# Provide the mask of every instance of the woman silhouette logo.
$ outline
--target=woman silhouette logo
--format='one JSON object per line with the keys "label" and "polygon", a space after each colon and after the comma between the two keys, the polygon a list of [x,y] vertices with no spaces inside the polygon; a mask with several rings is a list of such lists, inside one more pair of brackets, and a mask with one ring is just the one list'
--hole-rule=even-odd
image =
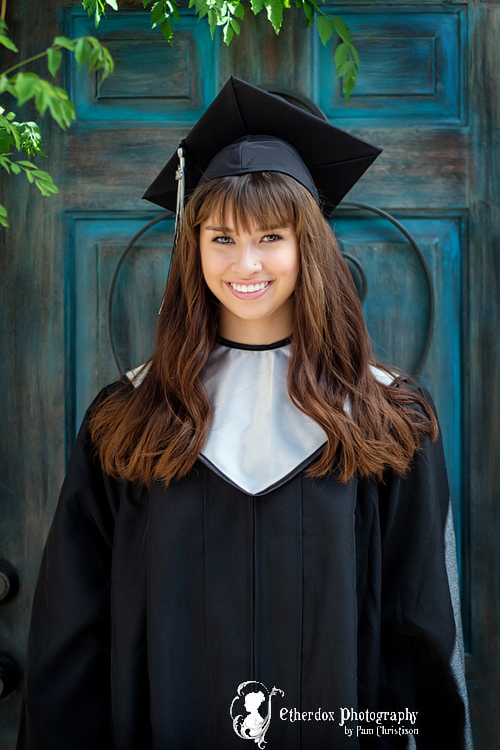
{"label": "woman silhouette logo", "polygon": [[261,682],[253,681],[245,681],[238,686],[237,693],[231,704],[230,713],[233,723],[233,729],[240,738],[254,741],[261,750],[266,744],[265,735],[269,727],[271,719],[271,699],[273,695],[279,694],[283,697],[284,693],[280,688],[273,687],[271,691]]}

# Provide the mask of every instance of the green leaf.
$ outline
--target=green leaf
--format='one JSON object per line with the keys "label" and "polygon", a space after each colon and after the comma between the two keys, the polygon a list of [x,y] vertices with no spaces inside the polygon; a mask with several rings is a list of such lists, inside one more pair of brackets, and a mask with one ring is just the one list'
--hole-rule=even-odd
{"label": "green leaf", "polygon": [[351,60],[345,62],[338,68],[337,73],[337,78],[338,78],[345,75],[351,71],[353,64]]}
{"label": "green leaf", "polygon": [[252,12],[256,15],[261,12],[264,7],[265,1],[266,0],[251,0],[251,6]]}
{"label": "green leaf", "polygon": [[239,35],[241,30],[240,27],[239,23],[233,18],[231,18],[230,23],[232,28],[237,35]]}
{"label": "green leaf", "polygon": [[283,7],[282,3],[278,0],[266,0],[265,2],[266,6],[268,19],[271,23],[276,34],[278,34],[280,30],[282,24],[283,18]]}
{"label": "green leaf", "polygon": [[38,76],[32,73],[18,73],[12,80],[13,86],[19,107],[20,106],[36,95],[37,85],[40,80]]}
{"label": "green leaf", "polygon": [[62,47],[71,51],[75,50],[75,43],[71,40],[63,36],[59,36],[55,38],[52,46],[57,46]]}
{"label": "green leaf", "polygon": [[359,67],[360,63],[360,60],[359,55],[356,48],[351,44],[350,47],[350,51],[353,56],[357,67]]}
{"label": "green leaf", "polygon": [[6,132],[6,130],[0,127],[0,154],[5,154],[10,153],[11,147],[15,145],[15,141],[12,135]]}
{"label": "green leaf", "polygon": [[347,25],[343,19],[337,16],[330,16],[335,30],[342,40],[352,45],[352,39],[350,31]]}
{"label": "green leaf", "polygon": [[46,81],[42,81],[44,86],[51,90],[53,96],[60,99],[64,101],[68,101],[69,103],[69,98],[66,90],[59,87],[53,85]]}
{"label": "green leaf", "polygon": [[2,74],[0,77],[0,93],[3,93],[6,89],[9,83],[8,77]]}
{"label": "green leaf", "polygon": [[234,16],[242,20],[244,19],[244,9],[241,3],[238,2],[233,9],[232,12]]}
{"label": "green leaf", "polygon": [[93,72],[103,66],[101,64],[101,55],[99,49],[95,48],[91,50],[87,63],[89,72]]}
{"label": "green leaf", "polygon": [[97,27],[104,9],[104,0],[82,0],[83,9],[87,9],[89,18],[94,12],[95,16],[95,26]]}
{"label": "green leaf", "polygon": [[19,144],[18,148],[24,149],[30,156],[36,153],[40,154],[45,157],[45,155],[41,147],[42,141],[40,130],[38,124],[32,121],[19,123],[13,123],[17,130],[19,140]]}
{"label": "green leaf", "polygon": [[48,103],[50,114],[62,129],[64,129],[70,126],[73,119],[75,119],[75,112],[73,104],[66,98],[55,98],[49,94],[48,99]]}
{"label": "green leaf", "polygon": [[114,70],[114,61],[109,52],[105,47],[101,47],[102,60],[103,64],[103,72],[101,80],[105,80]]}
{"label": "green leaf", "polygon": [[229,23],[227,23],[224,27],[223,34],[223,38],[226,45],[229,45],[232,40],[233,36],[233,29]]}
{"label": "green leaf", "polygon": [[165,4],[164,0],[158,0],[152,8],[151,13],[152,29],[161,24],[166,20],[166,11]]}
{"label": "green leaf", "polygon": [[314,9],[312,5],[308,2],[304,2],[303,7],[304,12],[306,17],[307,24],[305,25],[310,25],[313,23],[314,19]]}
{"label": "green leaf", "polygon": [[160,26],[163,37],[165,38],[167,42],[171,43],[172,38],[173,34],[173,28],[171,24],[168,20],[165,20]]}
{"label": "green leaf", "polygon": [[337,47],[334,56],[334,61],[337,71],[341,65],[348,59],[349,53],[349,45],[345,43],[340,43]]}
{"label": "green leaf", "polygon": [[79,68],[88,60],[91,50],[91,46],[89,42],[87,37],[83,37],[77,40],[74,55]]}
{"label": "green leaf", "polygon": [[211,8],[208,12],[208,17],[210,32],[213,41],[215,29],[217,24],[217,15],[215,11]]}
{"label": "green leaf", "polygon": [[62,61],[62,53],[59,49],[55,49],[52,47],[47,48],[47,66],[50,73],[55,77],[61,65]]}
{"label": "green leaf", "polygon": [[348,103],[351,94],[355,86],[357,77],[357,73],[354,69],[351,73],[346,75],[343,80],[343,90],[346,102]]}
{"label": "green leaf", "polygon": [[4,206],[0,205],[0,225],[5,226],[3,227],[8,227],[9,225],[7,221],[7,212]]}
{"label": "green leaf", "polygon": [[0,154],[0,166],[2,166],[10,175],[10,166],[12,162],[11,163],[10,157],[9,159],[10,154]]}
{"label": "green leaf", "polygon": [[16,46],[8,37],[3,34],[0,34],[0,44],[1,44],[5,47],[14,52],[18,52],[18,48]]}
{"label": "green leaf", "polygon": [[12,173],[17,175],[18,174],[22,171],[20,166],[15,162],[12,162],[11,167]]}
{"label": "green leaf", "polygon": [[95,24],[96,28],[98,27],[100,20],[102,16],[106,16],[105,10],[107,5],[111,6],[114,10],[118,10],[118,6],[115,0],[82,0],[82,4],[84,8],[88,10],[89,18],[94,12],[95,16]]}
{"label": "green leaf", "polygon": [[167,17],[172,15],[174,19],[180,23],[181,21],[179,13],[176,4],[170,0],[166,0],[167,12]]}
{"label": "green leaf", "polygon": [[326,16],[321,15],[317,17],[317,26],[321,41],[325,46],[332,36],[333,35],[334,27],[332,20]]}

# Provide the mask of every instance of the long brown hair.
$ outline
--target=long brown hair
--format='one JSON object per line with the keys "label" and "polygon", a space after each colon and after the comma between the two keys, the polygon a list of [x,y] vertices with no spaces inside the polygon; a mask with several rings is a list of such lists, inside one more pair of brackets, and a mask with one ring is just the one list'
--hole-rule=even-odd
{"label": "long brown hair", "polygon": [[149,484],[153,479],[167,483],[185,476],[195,464],[211,426],[211,406],[200,376],[217,339],[218,304],[203,280],[199,248],[200,224],[213,215],[224,225],[229,211],[236,229],[248,229],[252,223],[264,230],[279,226],[291,226],[298,239],[300,269],[294,296],[294,323],[287,385],[292,402],[321,426],[329,439],[321,456],[307,471],[314,478],[335,472],[343,483],[354,476],[382,478],[387,468],[404,475],[424,434],[434,439],[438,431],[434,414],[423,397],[415,390],[379,382],[369,367],[375,364],[356,289],[331,230],[309,192],[293,179],[280,173],[263,172],[217,179],[197,188],[186,205],[183,229],[175,252],[157,328],[156,347],[143,380],[135,389],[125,383],[101,403],[90,418],[91,436],[105,471],[113,477]]}

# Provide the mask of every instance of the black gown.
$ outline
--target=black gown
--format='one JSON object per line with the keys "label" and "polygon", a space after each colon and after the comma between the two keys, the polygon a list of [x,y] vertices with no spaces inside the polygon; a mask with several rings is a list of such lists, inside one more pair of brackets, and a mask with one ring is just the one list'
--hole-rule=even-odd
{"label": "black gown", "polygon": [[[424,442],[406,479],[390,473],[384,483],[364,480],[341,485],[333,476],[311,481],[301,469],[265,493],[252,495],[237,488],[206,461],[199,460],[188,476],[167,486],[153,484],[149,491],[144,486],[110,479],[93,456],[85,419],[80,431],[47,542],[34,601],[18,750],[236,750],[255,746],[272,750],[338,750],[418,748],[424,750],[471,749],[459,643],[445,555],[449,497],[441,440]],[[256,700],[253,708],[244,699],[249,691]]]}

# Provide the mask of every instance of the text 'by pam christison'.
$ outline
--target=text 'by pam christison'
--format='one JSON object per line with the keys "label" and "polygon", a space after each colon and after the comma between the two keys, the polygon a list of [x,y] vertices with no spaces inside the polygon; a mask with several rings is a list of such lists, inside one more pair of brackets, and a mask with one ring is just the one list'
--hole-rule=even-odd
{"label": "text 'by pam christison'", "polygon": [[351,707],[340,707],[338,711],[319,708],[315,710],[306,711],[295,708],[282,707],[279,712],[279,717],[282,721],[299,722],[325,721],[338,723],[339,726],[344,728],[345,733],[350,736],[375,735],[379,737],[383,735],[418,735],[419,731],[416,725],[418,713],[407,708],[396,711],[358,711]]}

